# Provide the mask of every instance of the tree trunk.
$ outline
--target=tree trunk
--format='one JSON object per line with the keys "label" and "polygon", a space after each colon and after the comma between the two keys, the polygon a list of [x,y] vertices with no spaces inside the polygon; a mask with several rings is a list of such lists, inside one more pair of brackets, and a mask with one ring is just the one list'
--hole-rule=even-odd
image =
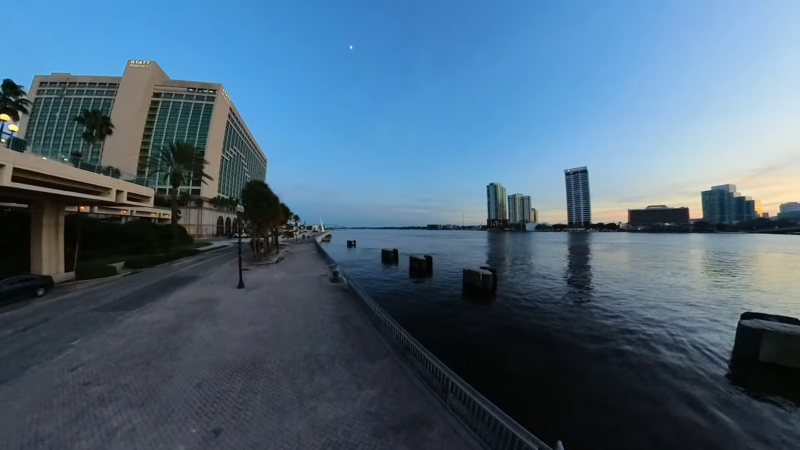
{"label": "tree trunk", "polygon": [[173,193],[171,203],[172,211],[171,218],[171,222],[173,234],[173,248],[176,248],[178,243],[178,234],[177,230],[178,214],[177,206],[178,188],[173,186]]}
{"label": "tree trunk", "polygon": [[203,223],[204,207],[204,202],[200,196],[196,202],[196,205],[199,205],[197,226],[198,228],[198,236],[204,237]]}

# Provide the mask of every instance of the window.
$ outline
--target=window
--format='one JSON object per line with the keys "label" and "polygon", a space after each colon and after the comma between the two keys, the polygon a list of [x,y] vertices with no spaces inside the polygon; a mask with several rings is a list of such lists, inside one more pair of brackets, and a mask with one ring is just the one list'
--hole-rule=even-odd
{"label": "window", "polygon": [[214,102],[215,100],[215,98],[210,96],[206,96],[205,99],[208,102]]}
{"label": "window", "polygon": [[[193,100],[195,99],[195,95],[187,94],[185,94],[184,99],[189,100]],[[181,95],[183,94],[179,94],[177,95]]]}
{"label": "window", "polygon": [[79,82],[78,85],[80,87],[86,87],[87,83],[85,82]]}
{"label": "window", "polygon": [[42,89],[38,89],[36,93],[38,95],[43,95],[45,94],[45,90]]}
{"label": "window", "polygon": [[110,83],[109,82],[108,87],[115,88],[116,88],[120,85],[117,83]]}
{"label": "window", "polygon": [[75,82],[69,82],[68,85],[69,87],[73,87],[77,86],[77,83]]}
{"label": "window", "polygon": [[184,98],[184,94],[176,94],[178,93],[174,94],[174,98],[177,99],[182,99]]}
{"label": "window", "polygon": [[89,95],[90,96],[95,95],[95,91],[93,90],[86,90],[85,93],[85,95]]}
{"label": "window", "polygon": [[68,84],[65,82],[60,82],[59,81],[58,86],[65,86]]}
{"label": "window", "polygon": [[101,87],[107,87],[107,83],[98,83],[98,85],[96,86]]}
{"label": "window", "polygon": [[163,97],[168,99],[172,99],[173,98],[173,94],[171,93],[164,93],[164,96]]}
{"label": "window", "polygon": [[88,87],[97,87],[97,83],[95,82],[89,82],[88,85]]}
{"label": "window", "polygon": [[186,89],[190,92],[195,92],[196,90],[197,89],[193,88],[190,87]]}
{"label": "window", "polygon": [[47,82],[40,82],[39,87],[45,87],[49,86],[49,83]]}
{"label": "window", "polygon": [[157,92],[153,94],[153,98],[160,98],[162,97],[162,93]]}
{"label": "window", "polygon": [[73,95],[75,94],[75,90],[66,90],[66,95]]}
{"label": "window", "polygon": [[75,93],[77,95],[84,95],[85,91],[83,90],[76,90]]}

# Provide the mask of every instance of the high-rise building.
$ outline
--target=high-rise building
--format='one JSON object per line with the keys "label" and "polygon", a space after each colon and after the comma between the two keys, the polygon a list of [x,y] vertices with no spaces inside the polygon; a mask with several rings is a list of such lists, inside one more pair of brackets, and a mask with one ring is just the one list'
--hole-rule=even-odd
{"label": "high-rise building", "polygon": [[790,202],[779,205],[779,212],[777,216],[779,219],[800,220],[800,202]]}
{"label": "high-rise building", "polygon": [[734,214],[733,207],[733,199],[736,194],[736,186],[731,184],[714,186],[709,190],[701,192],[701,198],[704,220],[713,223],[732,223]]}
{"label": "high-rise building", "polygon": [[519,193],[508,196],[508,202],[509,224],[531,223],[531,197]]}
{"label": "high-rise building", "polygon": [[531,223],[538,223],[539,221],[538,215],[538,211],[534,208],[531,208],[530,212],[531,216]]}
{"label": "high-rise building", "polygon": [[[181,193],[208,199],[220,195],[239,199],[243,185],[250,179],[266,180],[267,159],[222,85],[217,83],[177,80],[170,79],[155,61],[129,60],[121,76],[88,76],[59,73],[35,76],[30,88],[28,98],[32,102],[31,113],[21,119],[20,133],[28,142],[28,151],[53,159],[69,159],[71,154],[81,154],[81,161],[115,167],[125,174],[134,175],[161,194],[169,193],[168,183],[152,169],[159,151],[171,143],[180,142],[193,144],[208,163],[205,171],[214,178],[204,185],[199,174],[193,174],[180,189]],[[114,134],[98,145],[88,145],[82,138],[83,128],[73,120],[81,111],[95,109],[109,115],[114,126]]]}
{"label": "high-rise building", "polygon": [[508,215],[506,190],[501,183],[494,182],[487,185],[487,220],[508,220]]}
{"label": "high-rise building", "polygon": [[589,177],[587,167],[577,167],[579,168],[568,169],[564,171],[566,188],[567,206],[568,225],[574,227],[585,227],[591,225],[591,207]]}
{"label": "high-rise building", "polygon": [[750,197],[742,196],[736,191],[736,186],[731,184],[713,186],[710,190],[701,192],[701,198],[703,210],[703,220],[714,223],[725,223],[730,224],[755,219],[760,216],[761,204],[759,200],[754,200]]}

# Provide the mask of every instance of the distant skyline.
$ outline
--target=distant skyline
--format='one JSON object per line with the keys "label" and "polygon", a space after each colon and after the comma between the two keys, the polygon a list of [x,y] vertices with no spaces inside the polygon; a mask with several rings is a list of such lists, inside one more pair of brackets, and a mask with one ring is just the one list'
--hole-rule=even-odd
{"label": "distant skyline", "polygon": [[[29,87],[34,75],[56,73],[115,75],[127,59],[156,60],[172,78],[223,83],[268,158],[267,181],[303,219],[355,226],[421,225],[436,223],[486,223],[486,184],[498,180],[510,191],[529,194],[542,222],[567,222],[563,169],[590,166],[593,222],[626,221],[628,209],[652,205],[689,206],[692,218],[702,217],[700,192],[711,186],[730,183],[762,202],[763,210],[775,216],[779,204],[800,200],[800,26],[800,2],[793,0],[620,1],[588,2],[387,0],[383,1],[226,2],[224,35],[197,42],[211,11],[219,11],[219,3],[202,0],[186,5],[145,0],[134,3],[111,3],[89,0],[72,9],[50,0],[5,10],[5,22],[22,24],[34,22],[8,53],[0,76]],[[90,24],[98,37],[90,52],[76,52],[74,40],[65,39],[78,24]]]}

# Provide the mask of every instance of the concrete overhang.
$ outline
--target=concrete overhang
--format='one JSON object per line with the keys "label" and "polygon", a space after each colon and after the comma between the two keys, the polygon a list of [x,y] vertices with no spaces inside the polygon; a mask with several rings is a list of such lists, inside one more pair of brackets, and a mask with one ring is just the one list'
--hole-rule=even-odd
{"label": "concrete overhang", "polygon": [[107,206],[152,207],[155,193],[153,189],[116,178],[84,170],[44,158],[39,155],[19,152],[5,148],[0,148],[0,201],[24,203],[39,200],[49,200],[68,205]]}

